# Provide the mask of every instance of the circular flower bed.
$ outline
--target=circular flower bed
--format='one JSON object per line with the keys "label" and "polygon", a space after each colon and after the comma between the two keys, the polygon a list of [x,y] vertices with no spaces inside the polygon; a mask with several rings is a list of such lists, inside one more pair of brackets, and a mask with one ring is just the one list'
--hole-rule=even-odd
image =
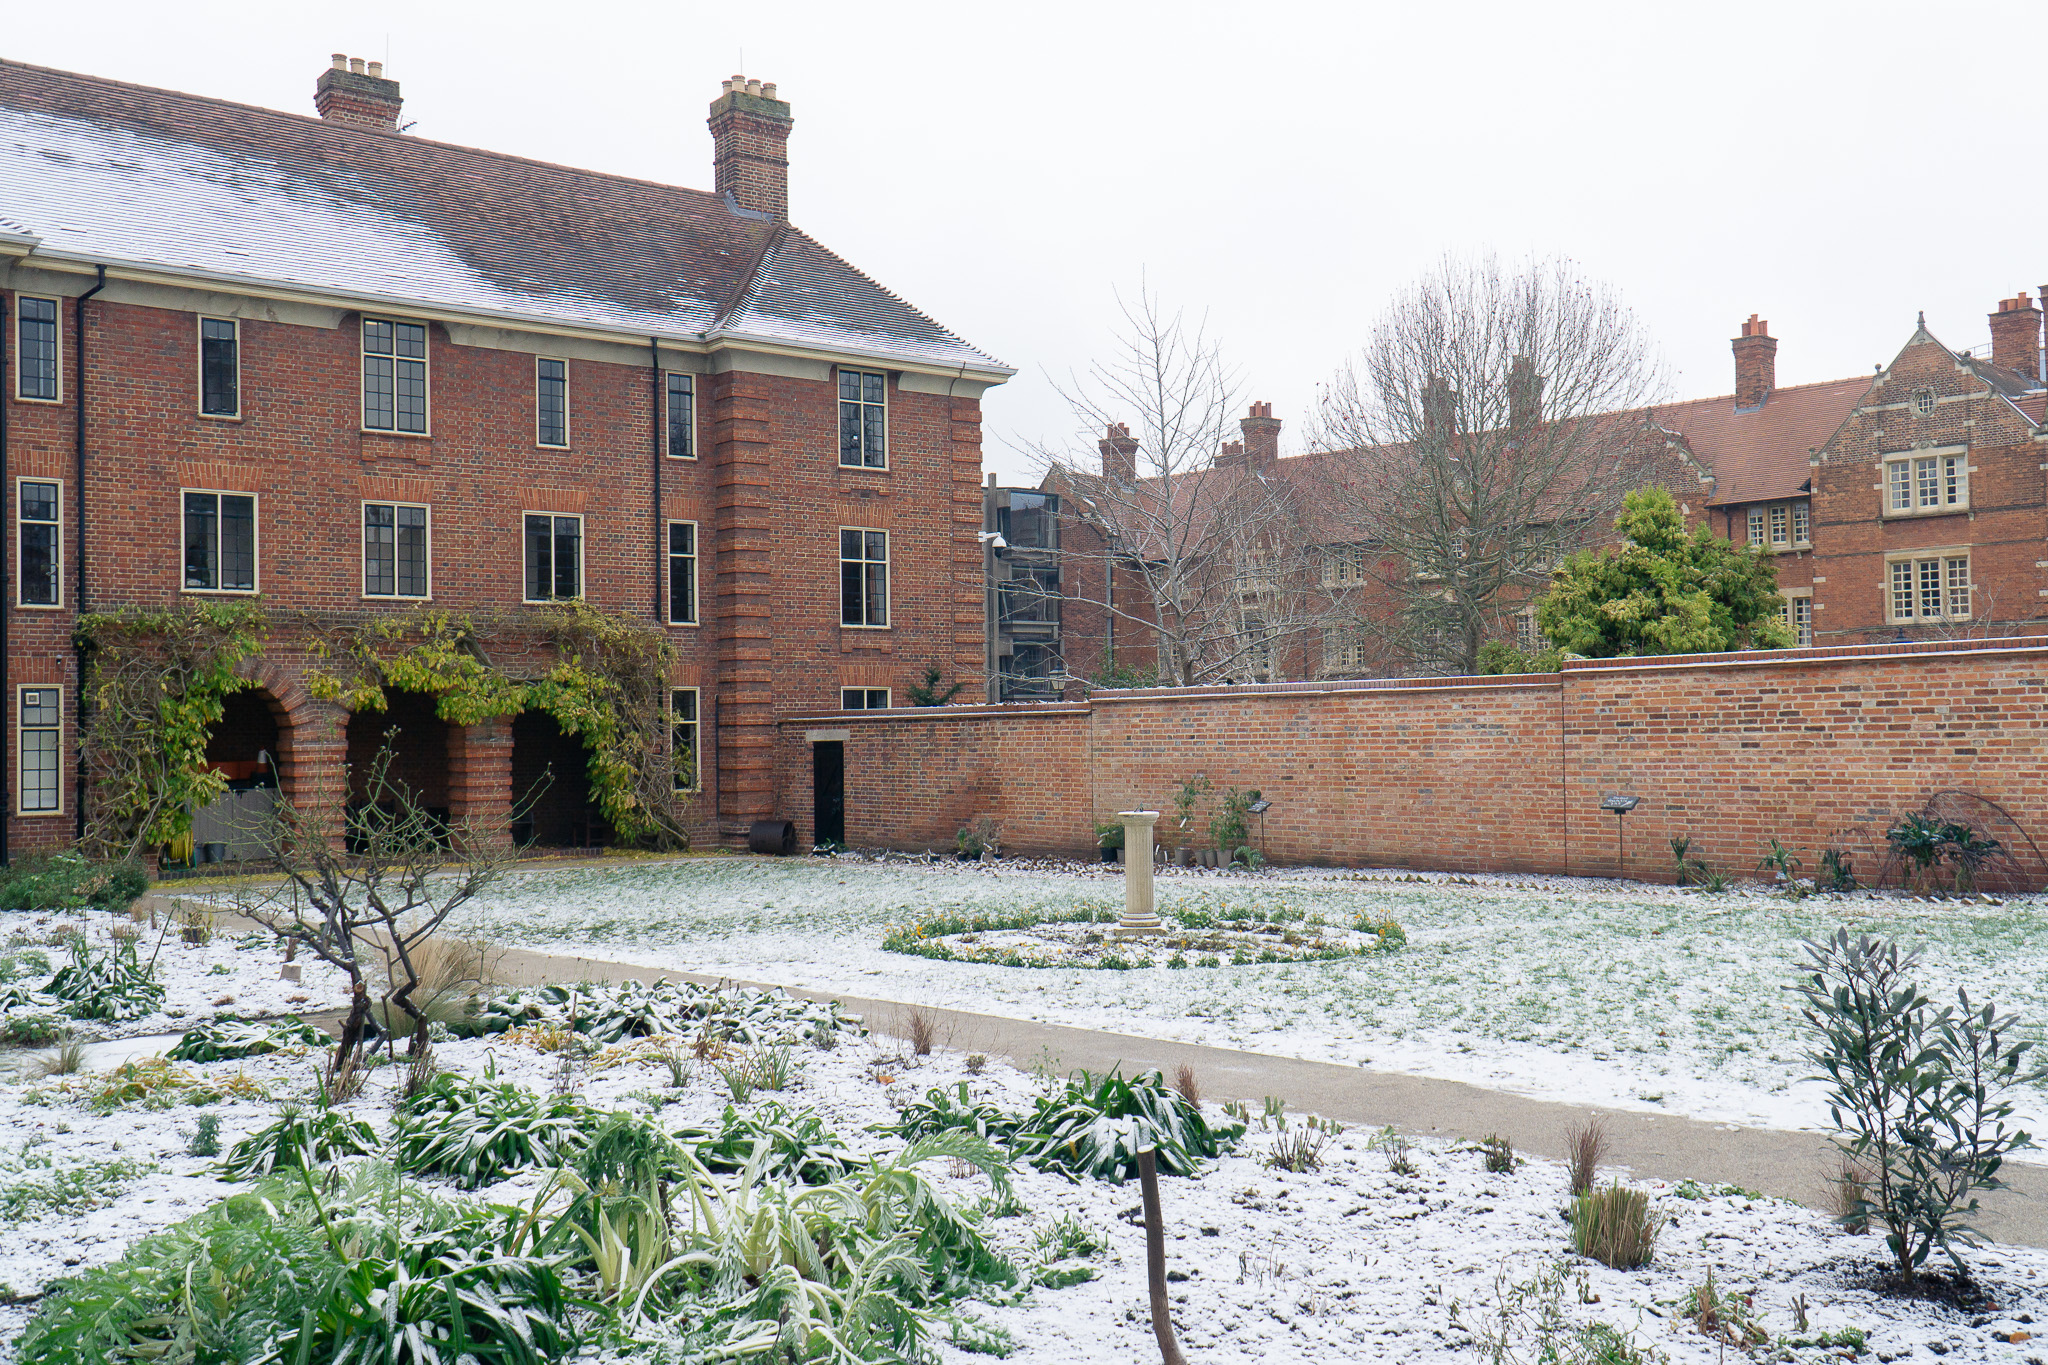
{"label": "circular flower bed", "polygon": [[1195,905],[1160,909],[1164,933],[1127,937],[1116,933],[1119,911],[1089,907],[1061,910],[1033,909],[1005,915],[939,913],[927,919],[885,931],[883,949],[933,959],[1021,967],[1127,970],[1157,967],[1175,969],[1330,960],[1392,952],[1406,944],[1406,934],[1393,920],[1363,918],[1348,924],[1329,924],[1318,915]]}

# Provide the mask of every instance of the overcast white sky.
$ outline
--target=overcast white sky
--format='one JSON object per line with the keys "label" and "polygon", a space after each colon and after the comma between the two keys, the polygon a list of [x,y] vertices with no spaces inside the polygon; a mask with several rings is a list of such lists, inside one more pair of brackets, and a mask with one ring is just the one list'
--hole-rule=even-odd
{"label": "overcast white sky", "polygon": [[1729,339],[1752,311],[1771,321],[1783,385],[1867,372],[1903,344],[1918,309],[1951,347],[1978,345],[1997,298],[2048,283],[2048,4],[1653,3],[1014,4],[770,3],[252,3],[103,0],[89,7],[11,6],[0,49],[11,58],[307,113],[330,51],[388,60],[418,135],[708,189],[713,174],[705,108],[731,72],[776,81],[793,108],[791,217],[860,268],[1022,373],[987,399],[986,461],[1009,480],[1029,474],[1017,442],[1064,437],[1073,424],[1048,384],[1105,347],[1114,289],[1147,274],[1165,296],[1207,316],[1247,380],[1247,398],[1270,398],[1294,438],[1319,384],[1355,349],[1390,292],[1445,252],[1566,253],[1623,291],[1663,348],[1677,398],[1730,391]]}

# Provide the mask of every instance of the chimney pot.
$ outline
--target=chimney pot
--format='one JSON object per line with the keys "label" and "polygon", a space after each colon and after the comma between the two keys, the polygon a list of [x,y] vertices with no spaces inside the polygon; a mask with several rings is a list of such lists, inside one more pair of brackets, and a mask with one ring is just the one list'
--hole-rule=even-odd
{"label": "chimney pot", "polygon": [[1107,426],[1104,439],[1098,444],[1104,477],[1119,483],[1130,484],[1136,481],[1138,442],[1130,438],[1127,423],[1114,423]]}
{"label": "chimney pot", "polygon": [[379,79],[383,79],[383,66],[382,62],[372,61],[367,64],[367,74],[373,78]]}
{"label": "chimney pot", "polygon": [[1241,446],[1243,460],[1247,465],[1258,466],[1271,465],[1278,460],[1278,442],[1283,423],[1272,416],[1271,402],[1262,400],[1251,403],[1248,416],[1239,422],[1243,439]]}
{"label": "chimney pot", "polygon": [[365,60],[360,58],[349,58],[348,69],[355,74],[366,74],[365,65]]}
{"label": "chimney pot", "polygon": [[331,69],[342,70],[347,69],[348,59],[346,53],[333,53],[331,59]]}
{"label": "chimney pot", "polygon": [[712,103],[708,123],[714,142],[715,191],[730,196],[740,208],[786,222],[788,216],[788,178],[787,141],[794,124],[781,101],[766,109],[757,101],[772,97],[773,85],[736,74],[724,83],[722,95]]}
{"label": "chimney pot", "polygon": [[2040,372],[2040,356],[2042,312],[2034,306],[2025,290],[2021,290],[2014,298],[1999,300],[1998,311],[1989,316],[1993,364],[2032,378]]}
{"label": "chimney pot", "polygon": [[1749,320],[1742,324],[1740,336],[1731,343],[1736,367],[1734,403],[1737,409],[1753,409],[1765,405],[1775,388],[1775,357],[1778,341],[1769,334],[1767,322],[1752,314]]}
{"label": "chimney pot", "polygon": [[316,83],[315,98],[316,109],[323,120],[389,132],[398,132],[402,100],[398,83],[383,76],[383,63],[335,54],[329,69],[322,71]]}
{"label": "chimney pot", "polygon": [[767,82],[762,84],[760,92],[764,98],[773,99],[777,99],[777,85],[773,82]]}

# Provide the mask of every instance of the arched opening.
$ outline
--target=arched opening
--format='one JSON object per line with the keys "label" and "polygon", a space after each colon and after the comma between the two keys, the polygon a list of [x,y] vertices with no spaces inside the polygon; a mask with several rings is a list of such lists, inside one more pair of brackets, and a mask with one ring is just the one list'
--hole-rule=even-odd
{"label": "arched opening", "polygon": [[227,779],[227,791],[208,806],[194,810],[190,849],[171,849],[171,860],[195,863],[232,861],[262,857],[267,850],[267,833],[274,815],[279,782],[282,705],[272,694],[260,687],[248,687],[230,694],[223,700],[223,716],[210,729],[205,759],[207,766]]}
{"label": "arched opening", "polygon": [[[437,715],[435,697],[419,692],[389,691],[383,711],[364,710],[351,716],[346,729],[350,816],[363,816],[373,804],[371,787],[380,749],[388,745],[391,753],[386,784],[400,790],[444,827],[449,817],[449,725]],[[373,803],[389,814],[394,813],[393,793],[388,792]]]}
{"label": "arched opening", "polygon": [[515,845],[550,847],[599,847],[609,842],[612,833],[592,797],[588,776],[589,751],[580,737],[565,733],[552,715],[538,709],[520,713],[512,722],[512,833]]}

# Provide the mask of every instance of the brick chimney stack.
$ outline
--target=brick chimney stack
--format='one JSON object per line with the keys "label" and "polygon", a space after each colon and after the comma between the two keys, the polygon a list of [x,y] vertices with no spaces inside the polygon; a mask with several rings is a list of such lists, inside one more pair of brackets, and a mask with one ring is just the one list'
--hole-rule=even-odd
{"label": "brick chimney stack", "polygon": [[1511,430],[1522,431],[1537,424],[1541,419],[1544,378],[1536,372],[1532,360],[1526,356],[1517,356],[1511,366],[1509,377],[1509,421]]}
{"label": "brick chimney stack", "polygon": [[1127,424],[1117,423],[1108,426],[1105,437],[1099,444],[1103,475],[1113,482],[1127,485],[1136,482],[1138,442],[1129,435]]}
{"label": "brick chimney stack", "polygon": [[388,132],[400,132],[399,118],[402,105],[399,82],[384,78],[382,63],[335,53],[329,69],[321,73],[316,85],[315,105],[320,117],[324,120]]}
{"label": "brick chimney stack", "polygon": [[1245,464],[1254,468],[1269,467],[1277,462],[1279,435],[1284,422],[1272,416],[1272,403],[1262,401],[1251,404],[1248,416],[1240,421]]}
{"label": "brick chimney stack", "polygon": [[1768,323],[1753,315],[1741,325],[1741,334],[1731,342],[1735,360],[1736,378],[1734,401],[1737,409],[1753,409],[1765,405],[1775,388],[1775,354],[1778,342],[1768,333]]}
{"label": "brick chimney stack", "polygon": [[1997,311],[1989,315],[1993,364],[2034,379],[2040,378],[2040,354],[2042,313],[2023,290],[2013,298],[1999,300]]}
{"label": "brick chimney stack", "polygon": [[789,104],[776,98],[776,85],[735,75],[724,82],[722,95],[711,104],[708,124],[714,140],[715,191],[731,195],[740,208],[786,222],[788,215],[788,168],[786,144],[793,125]]}

